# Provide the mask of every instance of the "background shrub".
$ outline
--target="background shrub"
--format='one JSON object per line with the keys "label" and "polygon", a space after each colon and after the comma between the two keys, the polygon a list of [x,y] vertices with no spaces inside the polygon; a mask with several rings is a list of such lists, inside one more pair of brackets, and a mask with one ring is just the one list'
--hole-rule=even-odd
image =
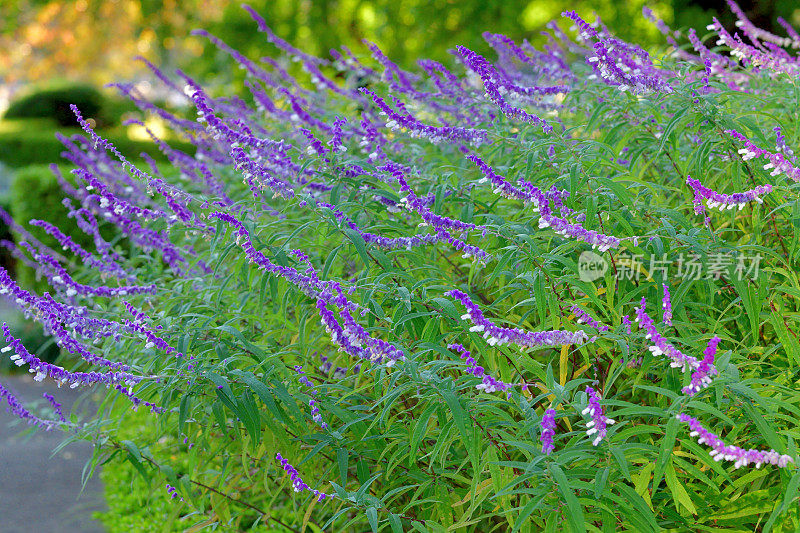
{"label": "background shrub", "polygon": [[[57,130],[41,122],[19,121],[6,126],[6,131],[0,130],[0,162],[14,168],[60,162],[64,146],[56,137]],[[140,153],[145,153],[154,159],[164,161],[165,157],[154,143],[147,141],[131,140],[125,130],[111,130],[104,133],[110,140],[134,160],[140,160]],[[184,141],[176,140],[169,140],[170,144],[177,148],[192,154],[195,150],[194,146]]]}
{"label": "background shrub", "polygon": [[76,127],[77,123],[70,109],[70,104],[78,105],[82,109],[88,118],[101,119],[101,114],[105,104],[105,98],[101,92],[93,86],[79,83],[62,83],[55,86],[34,87],[26,94],[19,97],[14,100],[4,114],[4,118],[11,119],[46,118],[54,120],[59,126],[68,127],[66,126]]}

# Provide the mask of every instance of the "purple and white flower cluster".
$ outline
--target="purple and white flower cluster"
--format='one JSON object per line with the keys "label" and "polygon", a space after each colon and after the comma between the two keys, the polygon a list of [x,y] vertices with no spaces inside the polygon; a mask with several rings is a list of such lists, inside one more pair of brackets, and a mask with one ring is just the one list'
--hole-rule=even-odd
{"label": "purple and white flower cluster", "polygon": [[753,449],[745,449],[732,445],[726,445],[724,441],[701,425],[697,419],[683,413],[676,415],[678,420],[689,425],[691,437],[697,437],[698,444],[705,444],[711,448],[709,454],[718,462],[724,460],[733,462],[736,469],[753,464],[757,469],[764,464],[770,464],[783,468],[795,462],[790,455],[780,454],[774,450],[764,451]]}
{"label": "purple and white flower cluster", "polygon": [[586,432],[587,436],[592,437],[592,445],[597,446],[607,436],[607,426],[615,424],[615,420],[605,416],[602,406],[600,404],[600,396],[594,388],[590,387],[586,387],[586,392],[588,400],[588,406],[580,413],[585,416],[588,415],[592,419],[585,423],[587,428]]}
{"label": "purple and white flower cluster", "polygon": [[468,364],[466,372],[482,379],[481,383],[476,385],[476,389],[483,392],[490,393],[498,391],[506,391],[514,385],[496,379],[485,371],[483,367],[477,364],[476,360],[471,356],[470,351],[466,350],[463,345],[455,343],[448,345],[448,349],[456,351],[460,353],[460,357]]}
{"label": "purple and white flower cluster", "polygon": [[541,428],[540,441],[542,445],[542,452],[546,455],[550,455],[554,449],[553,439],[555,432],[556,425],[555,420],[556,411],[552,409],[547,409],[544,414],[541,420]]}
{"label": "purple and white flower cluster", "polygon": [[280,453],[276,453],[276,460],[280,462],[282,468],[290,477],[294,492],[301,492],[306,490],[311,492],[317,497],[317,501],[321,502],[326,498],[334,498],[334,495],[328,494],[315,489],[312,489],[303,481],[298,472]]}
{"label": "purple and white flower cluster", "polygon": [[520,328],[504,328],[497,326],[485,317],[479,306],[473,302],[467,294],[455,288],[446,294],[461,302],[468,312],[461,316],[462,320],[475,324],[469,328],[471,332],[480,332],[490,346],[509,344],[514,344],[524,348],[550,347],[573,344],[582,344],[588,341],[588,335],[581,330],[575,331],[557,330],[534,332],[524,330]]}
{"label": "purple and white flower cluster", "polygon": [[741,211],[747,203],[754,202],[760,204],[764,202],[762,196],[772,192],[772,187],[769,183],[744,192],[731,194],[725,194],[717,192],[702,185],[700,181],[689,176],[685,182],[694,190],[695,198],[699,197],[706,201],[707,207],[711,209],[717,208],[721,211],[730,210],[736,207]]}

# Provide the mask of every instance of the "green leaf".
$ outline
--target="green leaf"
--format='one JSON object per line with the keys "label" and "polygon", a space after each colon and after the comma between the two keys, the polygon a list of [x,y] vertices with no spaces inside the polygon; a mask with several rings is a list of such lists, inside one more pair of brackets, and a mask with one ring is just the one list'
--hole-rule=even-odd
{"label": "green leaf", "polygon": [[389,523],[392,529],[393,533],[403,533],[402,523],[400,517],[393,513],[389,515]]}
{"label": "green leaf", "polygon": [[[456,426],[461,434],[468,451],[472,452],[472,440],[471,421],[468,421],[468,416],[464,410],[458,398],[449,390],[443,389],[439,391],[449,407]],[[472,459],[477,463],[477,458]]]}
{"label": "green leaf", "polygon": [[662,440],[656,465],[653,480],[653,490],[656,491],[661,481],[663,474],[672,455],[679,424],[679,420],[675,416],[671,416],[667,422],[665,435]]}
{"label": "green leaf", "polygon": [[665,477],[667,485],[673,497],[676,508],[677,509],[678,502],[693,515],[697,515],[697,510],[688,493],[682,484],[678,481],[672,462],[669,462],[665,471]]}
{"label": "green leaf", "polygon": [[798,490],[800,487],[800,472],[795,472],[786,486],[783,501],[776,505],[769,517],[764,527],[763,532],[768,533],[770,532],[777,518],[788,509],[798,495]]}
{"label": "green leaf", "polygon": [[584,517],[582,508],[566,476],[561,468],[557,465],[551,463],[549,468],[557,484],[558,489],[567,505],[567,509],[566,516],[572,533],[577,533],[586,532],[584,521]]}
{"label": "green leaf", "polygon": [[378,525],[377,508],[371,506],[366,509],[366,515],[372,529],[373,533],[378,533]]}
{"label": "green leaf", "polygon": [[349,457],[347,449],[343,448],[338,448],[336,452],[337,454],[337,460],[340,476],[342,486],[346,486],[347,477],[348,471],[348,459]]}
{"label": "green leaf", "polygon": [[366,244],[362,236],[357,232],[351,228],[344,228],[342,230],[345,234],[351,241],[355,247],[362,260],[365,265],[369,265],[370,261],[369,257],[367,253]]}

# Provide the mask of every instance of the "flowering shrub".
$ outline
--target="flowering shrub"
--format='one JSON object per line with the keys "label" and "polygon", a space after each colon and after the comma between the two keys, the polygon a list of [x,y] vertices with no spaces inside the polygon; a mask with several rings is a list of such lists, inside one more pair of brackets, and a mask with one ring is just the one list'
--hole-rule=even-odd
{"label": "flowering shrub", "polygon": [[[96,442],[94,464],[126,459],[175,510],[153,521],[235,530],[432,531],[681,530],[793,530],[798,526],[797,417],[800,413],[798,319],[798,166],[790,146],[796,138],[800,36],[787,24],[788,39],[759,30],[732,4],[742,35],[731,35],[713,20],[711,48],[699,34],[674,32],[645,10],[672,47],[656,56],[571,12],[549,26],[549,42],[542,50],[487,32],[496,59],[457,46],[452,66],[421,59],[419,72],[406,72],[369,42],[365,58],[342,48],[326,59],[310,56],[274,34],[255,12],[251,13],[268,41],[301,67],[290,73],[279,60],[253,61],[206,34],[248,74],[248,97],[215,96],[187,74],[153,71],[167,87],[183,91],[198,120],[175,116],[119,86],[144,112],[154,114],[197,147],[191,156],[158,141],[171,165],[135,166],[73,110],[87,135],[63,139],[76,182],[62,181],[70,217],[95,245],[86,249],[46,222],[14,226],[23,243],[2,243],[37,268],[52,290],[41,295],[26,291],[0,270],[0,291],[82,362],[71,369],[40,361],[4,328],[4,355],[36,376],[73,388],[100,383],[109,387],[106,403],[91,421],[65,417],[53,397],[50,412],[33,412],[3,387],[0,394],[14,413],[34,425]],[[157,433],[124,438],[129,409],[148,411]],[[61,241],[62,251],[41,244],[34,229]],[[124,239],[125,247],[102,237],[109,225]]]}

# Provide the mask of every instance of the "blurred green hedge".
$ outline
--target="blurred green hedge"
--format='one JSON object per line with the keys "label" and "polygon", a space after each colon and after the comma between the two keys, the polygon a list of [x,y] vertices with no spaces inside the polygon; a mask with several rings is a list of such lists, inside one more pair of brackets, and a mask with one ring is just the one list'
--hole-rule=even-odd
{"label": "blurred green hedge", "polygon": [[[61,154],[65,149],[55,136],[56,130],[48,127],[41,121],[30,121],[30,127],[26,127],[27,121],[15,121],[14,128],[6,128],[7,132],[0,129],[0,161],[11,167],[17,168],[46,163],[56,163],[62,160]],[[110,141],[124,154],[131,160],[140,159],[140,154],[144,152],[158,161],[166,160],[165,156],[160,152],[155,144],[149,141],[130,140],[124,130],[114,129],[99,132],[102,136]],[[195,147],[191,143],[169,140],[170,145],[178,149],[193,155],[195,151]]]}
{"label": "blurred green hedge", "polygon": [[34,87],[22,96],[14,100],[4,114],[4,118],[11,119],[38,118],[51,118],[61,126],[78,126],[70,107],[71,103],[77,105],[87,118],[98,118],[103,110],[104,96],[100,91],[91,85],[78,83],[49,87]]}
{"label": "blurred green hedge", "polygon": [[[26,227],[32,234],[49,247],[58,250],[60,246],[55,239],[44,232],[41,228],[28,226],[27,222],[32,219],[46,220],[58,227],[80,245],[90,249],[93,244],[91,238],[81,231],[68,216],[68,212],[62,203],[65,194],[49,165],[32,165],[19,170],[12,184],[10,198],[10,213],[16,222]],[[18,283],[25,288],[40,293],[49,290],[49,285],[43,280],[37,280],[34,270],[18,261],[14,272]],[[74,179],[70,171],[72,167],[60,166],[59,170],[66,179],[72,182]],[[15,242],[19,242],[19,237],[15,236]]]}
{"label": "blurred green hedge", "polygon": [[130,100],[116,97],[91,85],[78,82],[52,81],[42,84],[36,84],[30,87],[20,96],[14,99],[4,115],[4,119],[48,119],[62,127],[79,127],[70,106],[74,103],[81,111],[84,117],[93,119],[99,127],[115,126],[121,124],[123,117],[126,113],[138,111],[136,107]]}

